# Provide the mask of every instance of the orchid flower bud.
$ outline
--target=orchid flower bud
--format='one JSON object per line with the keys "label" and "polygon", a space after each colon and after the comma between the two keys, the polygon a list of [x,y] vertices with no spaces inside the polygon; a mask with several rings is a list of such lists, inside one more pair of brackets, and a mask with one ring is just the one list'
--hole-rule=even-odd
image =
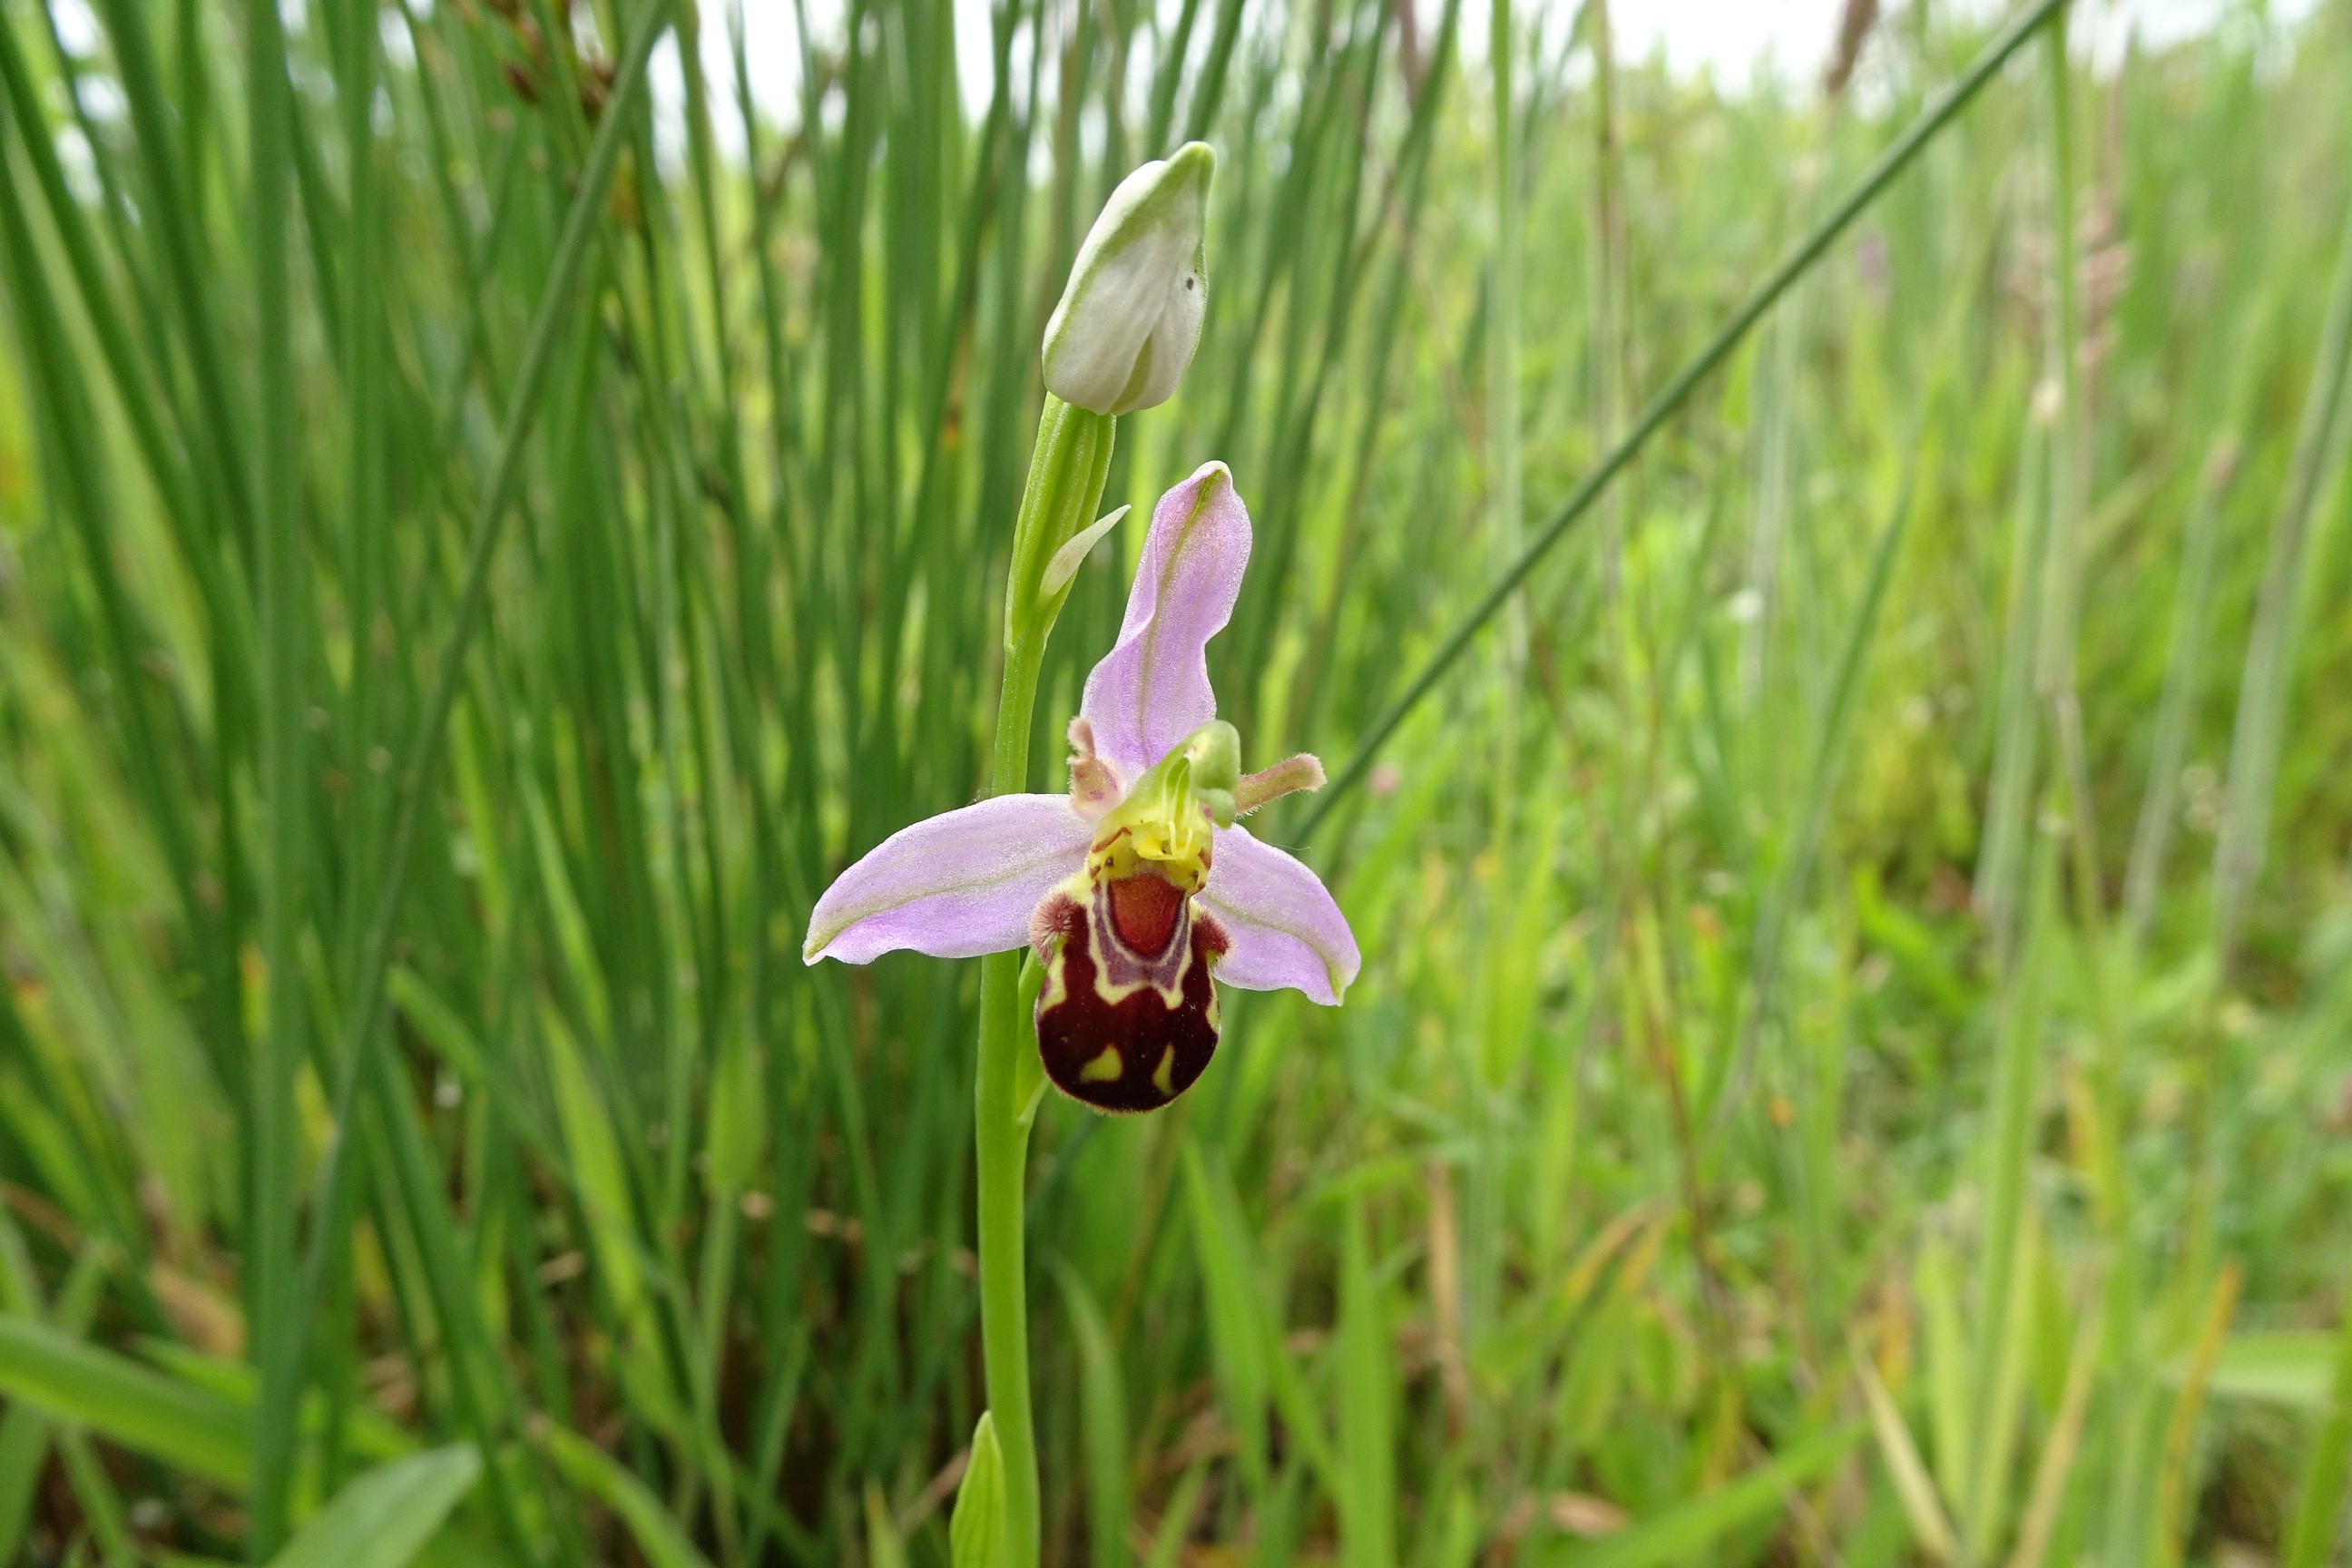
{"label": "orchid flower bud", "polygon": [[1166,160],[1146,163],[1118,184],[1081,247],[1061,300],[1047,326],[1043,348],[1045,384],[1056,397],[1094,413],[1117,416],[1153,406],[1171,396],[1198,344],[1205,305],[1204,236],[1207,194],[1217,159],[1213,148],[1194,141]]}

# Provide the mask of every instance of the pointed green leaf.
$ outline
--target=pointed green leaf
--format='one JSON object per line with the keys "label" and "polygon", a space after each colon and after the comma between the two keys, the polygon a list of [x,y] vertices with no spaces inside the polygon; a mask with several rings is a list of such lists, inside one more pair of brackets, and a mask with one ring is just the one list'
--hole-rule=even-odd
{"label": "pointed green leaf", "polygon": [[250,1481],[247,1421],[233,1404],[208,1392],[163,1375],[118,1354],[71,1339],[41,1323],[19,1317],[0,1317],[0,1392],[194,1476],[242,1490]]}
{"label": "pointed green leaf", "polygon": [[683,1527],[646,1486],[604,1450],[560,1425],[546,1423],[539,1435],[557,1469],[572,1484],[593,1496],[620,1519],[636,1542],[651,1568],[711,1568],[708,1561],[691,1542]]}
{"label": "pointed green leaf", "polygon": [[405,1568],[479,1478],[482,1464],[474,1446],[461,1443],[378,1466],[351,1481],[298,1531],[287,1546],[271,1560],[270,1568]]}
{"label": "pointed green leaf", "polygon": [[888,1506],[877,1483],[869,1479],[865,1489],[864,1499],[866,1530],[866,1568],[907,1568],[906,1549]]}
{"label": "pointed green leaf", "polygon": [[950,1524],[951,1568],[1004,1568],[1011,1559],[1004,1535],[1004,1482],[1002,1453],[990,1414],[983,1412],[976,1425],[965,1472],[960,1486]]}

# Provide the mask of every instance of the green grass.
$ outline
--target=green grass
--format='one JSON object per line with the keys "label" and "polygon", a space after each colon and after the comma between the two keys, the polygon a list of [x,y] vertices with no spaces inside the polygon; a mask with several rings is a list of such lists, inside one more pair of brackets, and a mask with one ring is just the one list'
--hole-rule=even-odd
{"label": "green grass", "polygon": [[[1343,1009],[1230,992],[1218,1065],[1168,1112],[1110,1121],[1049,1097],[1030,1148],[1028,1286],[1045,1561],[1057,1564],[2141,1564],[2344,1562],[2352,1412],[2352,14],[2338,0],[2289,33],[2235,10],[2210,34],[2093,73],[2021,12],[2006,65],[1942,7],[1890,10],[1842,91],[1790,81],[1729,97],[1622,53],[1601,8],[1208,0],[997,8],[997,97],[966,99],[946,4],[866,4],[803,39],[802,96],[778,123],[755,105],[732,7],[666,0],[97,2],[95,17],[0,2],[0,1563],[383,1563],[945,1565],[957,1471],[983,1405],[971,1211],[976,964],[801,965],[805,910],[850,856],[986,782],[1006,553],[1037,422],[1037,340],[1080,236],[1120,174],[1193,134],[1217,145],[1208,328],[1178,397],[1120,427],[1106,509],[1223,458],[1257,528],[1249,583],[1212,663],[1252,767],[1311,749],[1335,783],[1267,824],[1333,881],[1367,957]],[[1050,788],[1083,673],[1113,637],[1140,530],[1128,525],[1080,571],[1044,663],[1028,775]],[[1462,37],[1515,26],[1507,69]]]}

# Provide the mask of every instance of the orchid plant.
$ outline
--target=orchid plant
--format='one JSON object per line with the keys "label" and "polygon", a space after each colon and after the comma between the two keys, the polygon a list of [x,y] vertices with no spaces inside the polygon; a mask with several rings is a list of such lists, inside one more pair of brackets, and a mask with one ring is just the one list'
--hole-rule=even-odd
{"label": "orchid plant", "polygon": [[1171,396],[1196,347],[1206,302],[1204,220],[1214,153],[1197,142],[1135,171],[1115,190],[1082,248],[1044,341],[1045,407],[1013,540],[1005,593],[1004,660],[989,797],[902,829],[855,863],[812,910],[803,958],[864,963],[893,949],[982,960],[975,1125],[980,1294],[988,1408],[975,1432],[950,1533],[956,1568],[1035,1568],[1040,1514],[1028,1376],[1024,1225],[1027,1139],[1046,1082],[1097,1111],[1143,1112],[1166,1105],[1201,1079],[1219,1041],[1218,986],[1296,989],[1336,1005],[1360,968],[1349,923],[1313,871],[1236,820],[1281,795],[1323,784],[1321,764],[1305,753],[1244,776],[1238,733],[1218,716],[1205,648],[1231,618],[1251,548],[1250,519],[1223,463],[1206,463],[1156,506],[1117,641],[1089,675],[1074,721],[1066,794],[1025,793],[1030,732],[1045,645],[1079,564],[1128,510],[1092,521],[1108,474],[1117,417]]}

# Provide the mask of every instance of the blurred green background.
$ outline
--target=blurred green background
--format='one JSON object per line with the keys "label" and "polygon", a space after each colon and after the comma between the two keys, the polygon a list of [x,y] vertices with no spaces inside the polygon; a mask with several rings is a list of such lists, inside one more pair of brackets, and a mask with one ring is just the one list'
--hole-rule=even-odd
{"label": "blurred green background", "polygon": [[[1003,557],[1040,404],[1035,347],[1077,240],[1119,175],[1192,135],[1217,145],[1206,336],[1175,401],[1122,423],[1107,506],[1226,459],[1257,527],[1245,596],[1212,663],[1252,768],[1307,748],[1337,768],[1434,647],[1749,292],[1984,44],[2000,17],[1916,1],[1819,16],[1832,68],[1728,91],[1615,49],[1603,0],[1528,13],[1483,0],[1001,0],[975,86],[946,0],[756,8],[798,64],[751,66],[736,8],[676,0],[4,0],[0,67],[0,1562],[937,1565],[980,1385],[970,1220],[973,964],[801,965],[804,912],[833,872],[900,824],[971,798],[984,775]],[[2044,26],[1693,392],[1307,835],[1303,799],[1264,824],[1332,880],[1367,957],[1343,1009],[1230,992],[1217,1066],[1167,1113],[1108,1121],[1050,1100],[1034,1146],[1030,1287],[1051,1564],[2230,1564],[2336,1563],[2352,1429],[2352,503],[2343,389],[2352,316],[2352,5],[2281,23],[2249,4],[2157,48],[2082,0],[2071,58]],[[1060,728],[1116,626],[1139,526],[1085,566],[1051,649],[1032,784],[1058,788]]]}

